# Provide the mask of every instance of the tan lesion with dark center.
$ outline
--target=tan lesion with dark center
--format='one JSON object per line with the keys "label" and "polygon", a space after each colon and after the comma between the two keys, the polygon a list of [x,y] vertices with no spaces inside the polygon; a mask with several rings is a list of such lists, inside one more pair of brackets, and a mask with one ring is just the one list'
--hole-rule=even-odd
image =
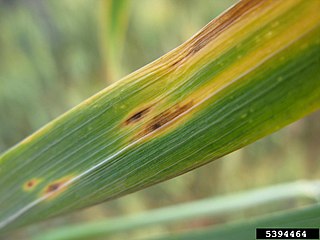
{"label": "tan lesion with dark center", "polygon": [[40,183],[40,179],[34,178],[32,179],[31,179],[24,183],[23,187],[24,191],[30,191],[34,189],[35,189],[36,186]]}
{"label": "tan lesion with dark center", "polygon": [[62,183],[57,182],[59,183],[54,183],[48,186],[47,187],[45,191],[47,193],[48,193],[58,190],[62,184]]}
{"label": "tan lesion with dark center", "polygon": [[65,184],[72,179],[72,176],[68,176],[59,179],[51,183],[44,187],[43,191],[42,191],[41,195],[44,196],[48,195],[48,198],[46,199],[51,199],[57,196],[67,189],[69,185]]}
{"label": "tan lesion with dark center", "polygon": [[137,122],[143,119],[145,115],[149,112],[151,108],[150,107],[146,107],[148,108],[145,108],[131,115],[130,116],[130,117],[126,119],[125,124],[126,125],[132,124]]}
{"label": "tan lesion with dark center", "polygon": [[177,104],[162,112],[151,119],[146,123],[143,128],[135,137],[135,138],[139,138],[149,134],[164,126],[165,125],[174,120],[191,108],[194,104],[193,101],[190,101],[184,104]]}

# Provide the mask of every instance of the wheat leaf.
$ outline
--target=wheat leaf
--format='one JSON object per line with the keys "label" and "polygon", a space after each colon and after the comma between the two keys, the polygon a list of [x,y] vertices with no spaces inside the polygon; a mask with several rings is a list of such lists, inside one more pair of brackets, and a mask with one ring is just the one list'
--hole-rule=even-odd
{"label": "wheat leaf", "polygon": [[188,41],[154,62],[131,74],[92,97],[44,127],[9,150],[0,157],[0,227],[4,231],[115,198],[187,172],[253,142],[318,109],[320,105],[320,16],[318,12],[320,2],[316,0],[292,0],[288,1],[242,1],[211,22]]}

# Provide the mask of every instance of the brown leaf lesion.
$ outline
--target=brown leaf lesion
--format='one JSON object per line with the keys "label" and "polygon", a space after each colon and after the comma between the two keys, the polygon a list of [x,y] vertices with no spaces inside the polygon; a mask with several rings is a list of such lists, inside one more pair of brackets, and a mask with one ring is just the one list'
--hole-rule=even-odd
{"label": "brown leaf lesion", "polygon": [[198,33],[195,36],[185,43],[185,47],[181,53],[177,58],[174,58],[170,66],[174,68],[182,64],[201,50],[206,47],[209,43],[213,41],[227,29],[238,21],[242,17],[248,13],[253,11],[261,5],[268,1],[266,0],[242,0],[234,7],[224,13],[219,17],[213,20],[209,23]]}
{"label": "brown leaf lesion", "polygon": [[54,198],[59,195],[68,188],[69,184],[67,186],[66,183],[69,182],[72,178],[72,176],[66,176],[68,177],[64,177],[57,180],[48,184],[49,185],[45,186],[42,192],[43,197],[44,196],[49,195],[47,199],[51,199]]}
{"label": "brown leaf lesion", "polygon": [[26,191],[30,191],[34,189],[35,189],[36,186],[40,183],[40,179],[36,178],[32,178],[34,179],[31,179],[24,183],[23,188]]}
{"label": "brown leaf lesion", "polygon": [[63,183],[62,182],[58,182],[56,183],[51,184],[45,189],[45,193],[49,193],[57,190],[61,187]]}
{"label": "brown leaf lesion", "polygon": [[127,125],[135,123],[143,119],[146,115],[151,109],[151,107],[147,107],[132,114],[125,120],[125,125]]}
{"label": "brown leaf lesion", "polygon": [[166,124],[172,121],[184,113],[188,110],[194,105],[193,101],[190,101],[184,104],[177,104],[162,112],[151,119],[146,124],[141,131],[137,134],[136,138],[142,137],[160,128]]}

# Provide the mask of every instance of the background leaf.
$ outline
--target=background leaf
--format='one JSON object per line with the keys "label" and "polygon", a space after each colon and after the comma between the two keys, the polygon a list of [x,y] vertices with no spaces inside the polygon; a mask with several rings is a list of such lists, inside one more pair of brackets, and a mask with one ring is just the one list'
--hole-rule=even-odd
{"label": "background leaf", "polygon": [[255,239],[255,229],[264,227],[268,228],[306,228],[315,227],[319,226],[320,220],[320,203],[315,205],[311,206],[300,209],[297,209],[274,214],[267,216],[249,220],[250,221],[244,222],[231,224],[216,228],[203,230],[202,231],[186,233],[174,236],[168,236],[152,239],[169,239],[167,240],[190,239],[194,240],[201,239],[228,239],[232,240],[241,239]]}
{"label": "background leaf", "polygon": [[[211,198],[184,204],[176,205],[143,213],[137,215],[120,217],[102,221],[98,221],[62,227],[55,230],[39,234],[35,239],[38,240],[60,240],[83,239],[91,239],[99,236],[110,237],[116,233],[139,229],[161,224],[169,225],[175,222],[185,222],[197,219],[227,215],[236,212],[240,212],[251,208],[258,207],[262,208],[270,204],[274,204],[278,202],[304,198],[310,199],[314,201],[320,200],[320,181],[301,181],[297,182],[273,186],[266,188],[258,189],[225,196]],[[253,236],[254,228],[250,229],[252,223],[243,222],[242,224],[232,224],[236,226],[239,231],[239,225],[247,227],[246,234],[251,237],[244,236],[240,239],[249,239]],[[227,234],[219,239],[229,239],[228,235],[237,235],[236,232],[228,233],[228,225],[222,227],[216,226],[212,229],[219,228],[212,233],[220,232],[224,228],[224,234]],[[195,231],[193,232],[188,232],[189,238],[204,236]],[[314,226],[314,219],[308,218],[306,219],[311,222],[303,226]],[[293,210],[290,212],[299,212],[302,220],[306,216],[299,210]],[[275,214],[282,219],[288,214]],[[213,231],[205,229],[203,235]],[[277,226],[279,221],[273,222],[273,226]],[[290,217],[285,223],[291,224]],[[260,226],[258,222],[255,226]],[[276,218],[272,216],[273,221]],[[182,239],[186,236],[184,233]],[[263,223],[267,224],[265,220]]]}

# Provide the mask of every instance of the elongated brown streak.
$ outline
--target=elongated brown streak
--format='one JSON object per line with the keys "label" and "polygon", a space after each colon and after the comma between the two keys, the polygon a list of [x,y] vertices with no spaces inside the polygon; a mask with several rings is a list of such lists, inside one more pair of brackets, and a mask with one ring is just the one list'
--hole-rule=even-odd
{"label": "elongated brown streak", "polygon": [[135,139],[142,137],[154,131],[155,131],[164,125],[172,121],[177,118],[182,114],[192,107],[194,105],[193,101],[190,101],[182,105],[181,104],[177,104],[173,106],[159,114],[154,117],[149,121],[146,124],[143,128],[134,138]]}
{"label": "elongated brown streak", "polygon": [[138,122],[139,121],[150,111],[150,107],[149,107],[147,108],[146,108],[142,110],[135,113],[128,118],[126,119],[125,124],[126,125],[127,125]]}
{"label": "elongated brown streak", "polygon": [[214,39],[218,37],[223,31],[225,29],[229,27],[233,24],[244,15],[254,10],[259,6],[267,0],[246,0],[239,2],[236,6],[225,13],[218,18],[215,19],[205,26],[203,30],[183,45],[185,49],[170,65],[172,67],[176,66],[184,62],[189,58],[206,46],[210,42]]}

